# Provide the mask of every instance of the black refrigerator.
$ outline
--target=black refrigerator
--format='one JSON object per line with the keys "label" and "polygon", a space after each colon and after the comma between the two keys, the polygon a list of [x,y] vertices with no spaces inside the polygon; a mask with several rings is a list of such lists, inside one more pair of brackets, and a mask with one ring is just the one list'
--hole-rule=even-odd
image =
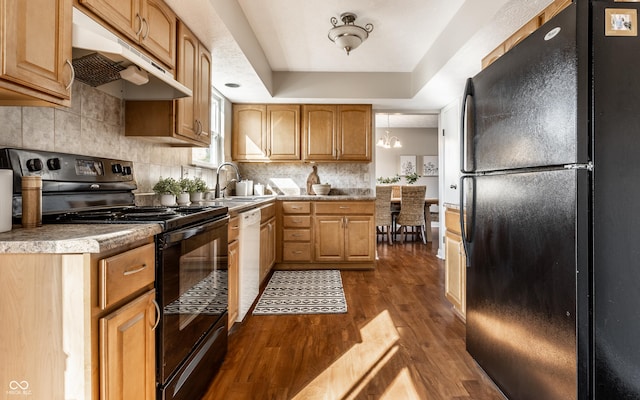
{"label": "black refrigerator", "polygon": [[467,255],[467,284],[466,341],[468,351],[510,400],[594,399],[640,399],[640,233],[640,39],[637,28],[639,3],[578,0],[469,81],[464,94],[461,181],[463,239]]}

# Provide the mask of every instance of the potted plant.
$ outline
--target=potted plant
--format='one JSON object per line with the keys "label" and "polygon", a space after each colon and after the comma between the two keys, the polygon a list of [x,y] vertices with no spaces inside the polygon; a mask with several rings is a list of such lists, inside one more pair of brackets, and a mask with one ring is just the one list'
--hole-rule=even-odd
{"label": "potted plant", "polygon": [[191,182],[189,178],[181,178],[178,182],[180,186],[181,190],[176,199],[178,205],[188,205],[189,203],[190,194],[189,194],[188,190],[190,186],[190,182]]}
{"label": "potted plant", "polygon": [[160,195],[160,201],[162,205],[167,206],[175,205],[176,201],[176,196],[182,192],[182,189],[179,182],[173,178],[169,177],[165,178],[160,177],[160,178],[153,188],[154,192]]}
{"label": "potted plant", "polygon": [[200,177],[196,177],[192,179],[189,179],[187,184],[186,191],[190,194],[190,198],[191,202],[202,201],[204,192],[206,192],[208,189],[206,182]]}
{"label": "potted plant", "polygon": [[418,180],[419,176],[416,171],[412,173],[408,174],[405,177],[407,184],[413,184]]}
{"label": "potted plant", "polygon": [[383,184],[392,184],[396,183],[400,181],[400,177],[401,176],[397,175],[393,177],[381,177],[377,178],[378,183]]}

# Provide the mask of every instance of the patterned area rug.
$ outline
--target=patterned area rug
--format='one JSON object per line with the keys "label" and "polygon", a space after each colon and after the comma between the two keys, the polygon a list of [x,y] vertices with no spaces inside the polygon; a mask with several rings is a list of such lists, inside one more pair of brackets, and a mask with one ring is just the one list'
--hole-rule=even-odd
{"label": "patterned area rug", "polygon": [[339,270],[312,270],[308,271],[275,271],[270,280],[253,312],[254,315],[304,314],[314,314],[347,313],[347,306]]}

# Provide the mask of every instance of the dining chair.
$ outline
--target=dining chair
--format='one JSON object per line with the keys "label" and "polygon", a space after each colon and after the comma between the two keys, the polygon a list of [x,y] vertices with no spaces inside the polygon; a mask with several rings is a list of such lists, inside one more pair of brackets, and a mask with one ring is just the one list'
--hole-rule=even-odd
{"label": "dining chair", "polygon": [[402,186],[401,199],[401,208],[396,221],[401,226],[400,239],[401,244],[406,238],[406,227],[420,227],[418,234],[421,234],[423,243],[426,244],[424,204],[425,202],[426,186]]}
{"label": "dining chair", "polygon": [[380,231],[383,235],[386,231],[388,243],[393,244],[391,230],[392,223],[391,206],[391,198],[392,190],[391,186],[376,186],[375,218],[376,231],[380,227]]}

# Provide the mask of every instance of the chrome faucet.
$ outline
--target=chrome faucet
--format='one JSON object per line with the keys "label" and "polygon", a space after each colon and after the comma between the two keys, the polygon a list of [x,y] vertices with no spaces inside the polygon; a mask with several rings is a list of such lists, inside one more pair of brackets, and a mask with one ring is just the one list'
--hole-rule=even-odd
{"label": "chrome faucet", "polygon": [[[221,191],[219,181],[219,175],[222,168],[226,166],[232,166],[236,173],[236,181],[238,182],[241,180],[238,168],[236,165],[230,162],[222,162],[217,168],[216,176],[215,195],[215,199],[220,198]],[[226,189],[226,187],[222,190]]]}

